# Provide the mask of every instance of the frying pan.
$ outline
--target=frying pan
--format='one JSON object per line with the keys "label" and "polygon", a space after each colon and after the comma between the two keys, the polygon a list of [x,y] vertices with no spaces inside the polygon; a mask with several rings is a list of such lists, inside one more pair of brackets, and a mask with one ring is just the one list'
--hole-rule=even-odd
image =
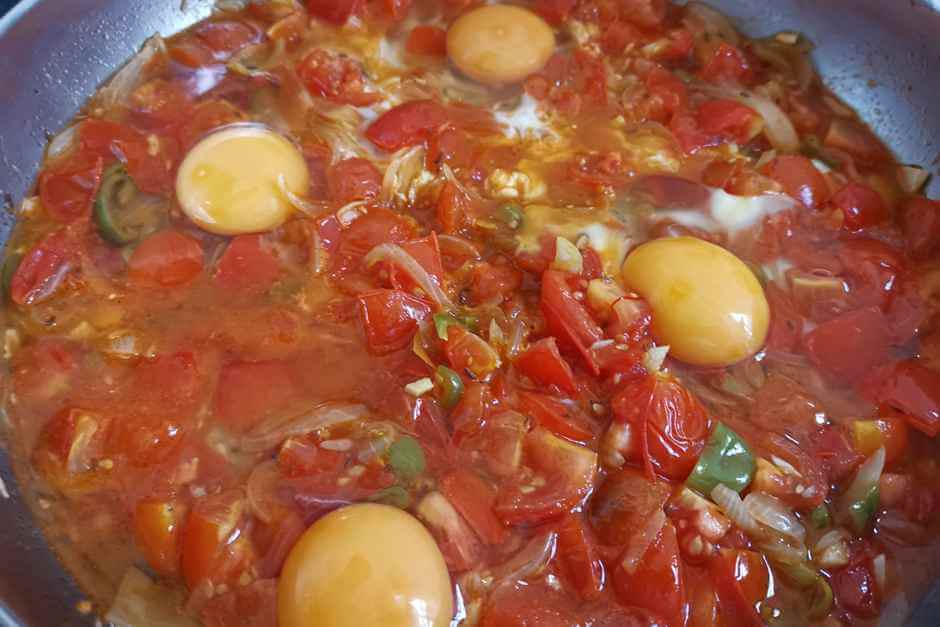
{"label": "frying pan", "polygon": [[[134,53],[151,33],[171,34],[210,14],[210,0],[24,0],[0,21],[0,200],[12,208],[28,192],[49,135],[63,127],[102,81]],[[760,36],[783,30],[801,30],[817,45],[813,57],[825,81],[866,119],[903,162],[920,164],[938,173],[940,154],[940,1],[886,0],[708,0],[713,5],[734,18],[747,34]],[[38,530],[17,489],[6,453],[0,448],[0,475],[10,495],[6,499],[0,489],[0,626],[94,625],[95,617],[78,615],[74,607],[83,597],[73,579],[59,563]],[[916,627],[940,624],[940,588],[939,584],[922,602],[907,624]],[[0,212],[0,242],[6,241],[13,223],[12,212]],[[940,177],[935,177],[928,191],[940,196]]]}

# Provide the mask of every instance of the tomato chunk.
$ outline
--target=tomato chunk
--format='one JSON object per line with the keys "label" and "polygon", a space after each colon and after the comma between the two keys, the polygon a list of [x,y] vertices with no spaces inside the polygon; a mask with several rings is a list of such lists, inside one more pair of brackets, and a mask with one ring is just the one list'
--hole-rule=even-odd
{"label": "tomato chunk", "polygon": [[549,386],[553,385],[566,392],[573,394],[577,392],[577,385],[571,368],[559,352],[554,338],[550,337],[538,341],[529,347],[523,354],[519,356],[515,363],[520,372],[539,384]]}
{"label": "tomato chunk", "polygon": [[588,525],[581,514],[568,514],[559,525],[558,548],[558,555],[562,569],[569,583],[583,600],[589,600],[597,598],[603,590],[605,576],[603,563],[600,559]]}
{"label": "tomato chunk", "polygon": [[831,204],[843,214],[843,225],[846,229],[854,231],[871,227],[887,219],[887,209],[881,195],[869,186],[853,181],[844,186],[831,197]]}
{"label": "tomato chunk", "polygon": [[363,9],[363,4],[362,0],[308,0],[306,4],[310,14],[333,24],[342,25],[348,20],[351,15],[359,13]]}
{"label": "tomato chunk", "polygon": [[431,308],[426,302],[399,290],[375,290],[360,296],[358,300],[360,313],[369,349],[376,354],[385,354],[399,350],[409,346],[421,322],[430,316]]}
{"label": "tomato chunk", "polygon": [[204,260],[201,244],[191,237],[174,230],[166,230],[151,235],[136,247],[128,263],[128,270],[130,279],[138,284],[165,287],[172,287],[190,282],[202,272]]}
{"label": "tomato chunk", "polygon": [[414,28],[409,35],[405,45],[406,51],[412,54],[430,56],[437,56],[442,57],[446,56],[446,32],[442,29],[437,27],[424,25],[419,25]]}
{"label": "tomato chunk", "polygon": [[86,153],[78,153],[46,169],[39,177],[39,196],[43,206],[50,215],[58,221],[67,223],[90,217],[91,206],[97,193],[103,171],[103,160],[98,156]]}
{"label": "tomato chunk", "polygon": [[590,439],[594,434],[594,427],[583,414],[573,407],[547,395],[520,390],[518,393],[520,410],[536,420],[542,426],[558,435],[576,440],[585,441]]}
{"label": "tomato chunk", "polygon": [[753,551],[744,550],[724,549],[711,564],[710,572],[715,582],[723,620],[734,621],[729,624],[759,627],[765,623],[760,617],[755,606],[767,597],[769,578],[769,571],[763,556]]}
{"label": "tomato chunk", "polygon": [[748,142],[760,131],[763,125],[761,117],[752,109],[734,100],[726,99],[705,101],[699,108],[697,116],[699,127],[706,133],[720,136],[741,144]]}
{"label": "tomato chunk", "polygon": [[803,338],[807,355],[813,363],[825,373],[839,380],[849,383],[857,382],[872,368],[887,361],[890,343],[890,337],[885,316],[876,308],[869,307],[844,314],[821,324]]}
{"label": "tomato chunk", "polygon": [[77,264],[78,258],[75,239],[63,228],[47,236],[35,245],[22,259],[12,277],[10,285],[10,295],[13,302],[19,305],[30,305],[42,302],[52,297]]}
{"label": "tomato chunk", "polygon": [[137,546],[153,570],[162,576],[173,576],[178,572],[180,557],[180,531],[185,512],[184,508],[178,503],[171,501],[147,500],[138,503],[135,508],[134,517],[134,532]]}
{"label": "tomato chunk", "polygon": [[911,426],[931,437],[935,437],[940,431],[940,374],[915,360],[906,360],[884,368],[880,368],[873,372],[868,383],[862,386],[864,392],[873,402],[891,407],[901,412]]}
{"label": "tomato chunk", "polygon": [[217,265],[214,277],[217,284],[227,289],[260,292],[267,290],[281,276],[282,270],[280,262],[261,235],[242,235],[232,239]]}
{"label": "tomato chunk", "polygon": [[785,193],[797,200],[810,209],[819,208],[829,197],[829,186],[824,176],[807,157],[799,155],[780,155],[767,165],[765,171],[767,175],[781,185]]}
{"label": "tomato chunk", "polygon": [[340,103],[356,106],[365,106],[381,100],[381,95],[366,91],[365,79],[360,64],[349,58],[324,49],[314,49],[299,62],[296,69],[300,80],[312,94]]}
{"label": "tomato chunk", "polygon": [[384,113],[366,129],[364,136],[380,149],[391,152],[427,141],[435,131],[448,121],[448,113],[442,105],[432,100],[417,100],[401,104]]}
{"label": "tomato chunk", "polygon": [[258,424],[266,417],[286,408],[298,395],[292,372],[288,364],[280,361],[266,361],[262,362],[236,362],[224,366],[220,374],[214,401],[215,413],[226,427],[236,432],[244,432]]}
{"label": "tomato chunk", "polygon": [[241,490],[235,489],[204,498],[196,504],[187,516],[181,538],[181,570],[186,585],[192,590],[205,580],[218,584],[227,583],[236,577],[250,556],[250,544],[246,535],[238,532],[246,506],[245,496]]}
{"label": "tomato chunk", "polygon": [[577,349],[584,359],[588,367],[595,375],[599,374],[599,367],[590,348],[603,337],[603,331],[590,315],[584,306],[575,298],[567,284],[565,273],[550,270],[543,273],[542,281],[540,305],[550,332],[556,337]]}
{"label": "tomato chunk", "polygon": [[358,200],[375,199],[378,195],[382,186],[382,175],[370,160],[359,158],[350,158],[336,163],[327,170],[327,184],[330,198],[338,203],[345,204]]}
{"label": "tomato chunk", "polygon": [[493,512],[493,507],[496,497],[496,490],[476,473],[467,469],[458,469],[450,472],[442,477],[440,484],[441,491],[481,539],[487,544],[494,545],[502,543],[507,538],[507,530]]}
{"label": "tomato chunk", "polygon": [[613,574],[613,583],[619,600],[626,605],[645,609],[662,618],[671,626],[680,626],[684,624],[683,616],[685,601],[685,586],[683,578],[683,567],[680,558],[676,532],[672,523],[667,521],[641,558],[631,573],[622,564]]}

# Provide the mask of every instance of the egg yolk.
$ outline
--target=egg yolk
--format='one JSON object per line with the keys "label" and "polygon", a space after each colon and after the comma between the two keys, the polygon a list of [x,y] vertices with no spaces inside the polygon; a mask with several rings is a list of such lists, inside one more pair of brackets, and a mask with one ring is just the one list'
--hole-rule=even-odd
{"label": "egg yolk", "polygon": [[464,14],[455,21],[447,32],[447,52],[450,59],[461,72],[478,81],[487,84],[506,84],[520,81],[543,67],[553,52],[555,45],[554,33],[551,28],[541,17],[526,9],[517,6],[496,4],[481,7]]}
{"label": "egg yolk", "polygon": [[339,509],[323,517],[308,529],[291,551],[280,575],[278,594],[278,615],[280,627],[358,627],[369,625],[388,627],[443,627],[449,625],[453,615],[453,597],[449,575],[443,558],[432,536],[419,521],[409,514],[391,506],[375,504],[356,504]]}
{"label": "egg yolk", "polygon": [[288,218],[293,209],[281,186],[299,196],[307,192],[309,174],[305,160],[292,143],[282,136],[260,125],[236,125],[211,134],[194,146],[183,160],[177,176],[176,189],[179,202],[186,215],[206,231],[226,235],[261,232],[276,228]]}
{"label": "egg yolk", "polygon": [[653,312],[652,330],[657,343],[670,345],[670,355],[689,364],[704,366],[722,366],[731,364],[755,354],[764,344],[769,326],[769,308],[762,286],[747,265],[724,248],[693,237],[678,237],[650,241],[638,247],[627,256],[622,268],[622,276],[626,285],[647,300]]}

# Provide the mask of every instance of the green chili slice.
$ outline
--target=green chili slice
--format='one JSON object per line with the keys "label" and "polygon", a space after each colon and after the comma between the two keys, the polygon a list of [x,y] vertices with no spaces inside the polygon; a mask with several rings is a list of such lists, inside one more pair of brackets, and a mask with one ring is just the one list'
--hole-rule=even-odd
{"label": "green chili slice", "polygon": [[454,370],[442,365],[437,367],[436,372],[436,382],[440,392],[440,402],[444,408],[450,409],[457,405],[462,396],[464,387],[460,376]]}
{"label": "green chili slice", "polygon": [[500,207],[500,219],[507,224],[510,228],[515,229],[519,228],[522,224],[524,218],[524,214],[520,206],[513,204],[505,204]]}
{"label": "green chili slice", "polygon": [[404,487],[395,485],[383,489],[368,497],[370,501],[389,505],[403,509],[407,509],[411,504],[412,499],[410,494]]}
{"label": "green chili slice", "polygon": [[157,198],[140,192],[123,164],[119,163],[110,167],[103,175],[101,185],[95,200],[94,208],[95,220],[100,233],[104,239],[115,245],[124,246],[138,241],[148,234],[157,230],[162,223],[166,208]]}
{"label": "green chili slice", "polygon": [[391,445],[388,451],[388,462],[392,469],[401,479],[410,480],[420,475],[425,470],[425,456],[422,448],[416,439],[410,436],[403,436]]}
{"label": "green chili slice", "polygon": [[437,336],[442,340],[447,341],[448,337],[448,330],[450,326],[459,324],[459,321],[452,315],[448,313],[436,313],[433,317],[434,324]]}
{"label": "green chili slice", "polygon": [[703,494],[710,494],[716,485],[721,483],[739,493],[751,482],[755,469],[755,462],[753,456],[745,443],[738,434],[719,421],[712,433],[707,444],[687,481],[687,485]]}
{"label": "green chili slice", "polygon": [[832,522],[831,516],[828,509],[825,504],[821,504],[810,512],[810,519],[813,525],[817,529],[825,529],[831,526]]}
{"label": "green chili slice", "polygon": [[827,616],[832,608],[834,598],[832,589],[825,578],[818,574],[808,597],[810,602],[810,606],[808,612],[808,616],[813,619],[821,619]]}
{"label": "green chili slice", "polygon": [[866,528],[871,517],[877,509],[879,505],[880,499],[879,489],[877,485],[872,485],[862,498],[849,504],[848,509],[848,514],[852,529],[857,533],[861,534]]}

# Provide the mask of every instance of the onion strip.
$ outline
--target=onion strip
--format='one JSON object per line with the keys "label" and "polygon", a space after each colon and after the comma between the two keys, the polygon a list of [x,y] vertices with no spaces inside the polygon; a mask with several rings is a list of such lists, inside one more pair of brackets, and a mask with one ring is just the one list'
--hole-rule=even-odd
{"label": "onion strip", "polygon": [[250,452],[264,451],[278,445],[290,436],[301,435],[326,427],[359,419],[367,415],[368,411],[366,405],[349,403],[325,403],[314,408],[308,412],[269,424],[264,424],[248,433],[240,442],[241,449]]}
{"label": "onion strip", "polygon": [[454,309],[454,305],[442,288],[418,262],[415,258],[396,244],[386,243],[375,247],[365,256],[365,263],[369,268],[380,262],[393,263],[406,273],[431,300],[440,309],[447,311]]}
{"label": "onion strip", "polygon": [[730,98],[748,106],[755,110],[764,119],[765,125],[764,132],[775,149],[785,153],[797,152],[800,147],[799,137],[792,122],[787,115],[778,105],[768,98],[740,88],[729,88],[700,84],[699,89],[704,93],[713,97]]}

